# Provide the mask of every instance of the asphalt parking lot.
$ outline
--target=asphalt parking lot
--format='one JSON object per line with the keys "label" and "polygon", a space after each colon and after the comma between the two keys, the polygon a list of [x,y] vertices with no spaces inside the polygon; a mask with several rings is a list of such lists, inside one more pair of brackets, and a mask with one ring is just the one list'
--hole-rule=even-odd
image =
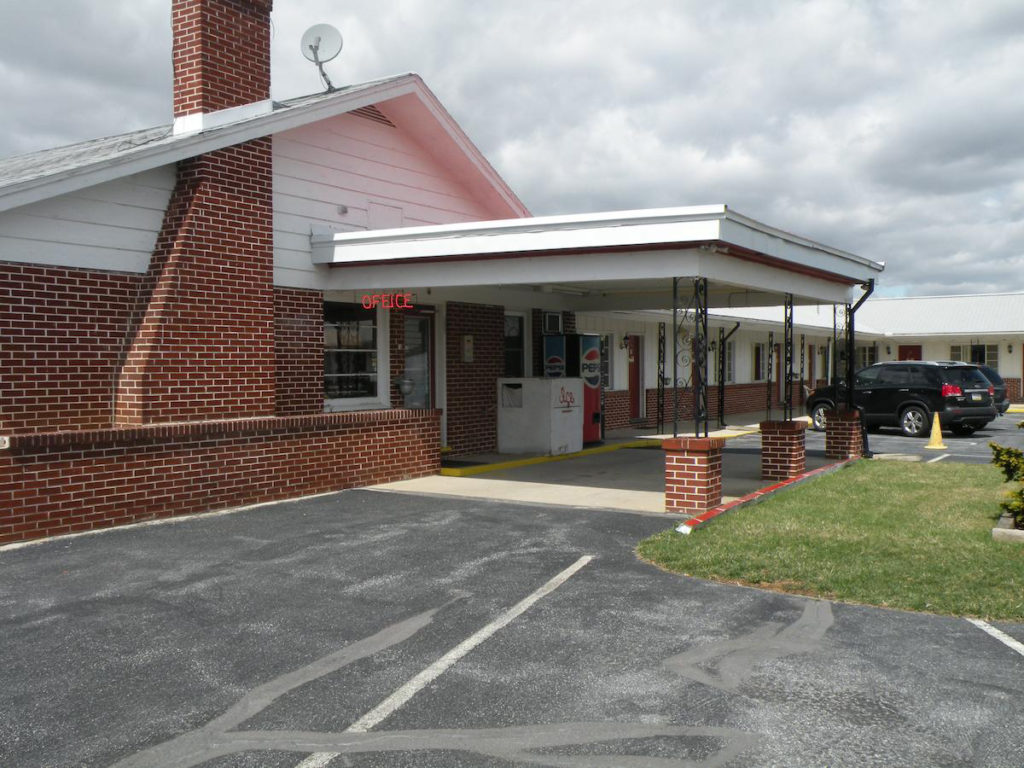
{"label": "asphalt parking lot", "polygon": [[[668,525],[655,517],[358,490],[222,515],[120,530],[0,551],[0,766],[281,766],[753,766],[891,765],[1018,766],[1024,735],[1024,656],[963,619],[904,613],[782,595],[669,575],[634,558],[635,541]],[[998,629],[1024,642],[1024,625],[999,624]]]}
{"label": "asphalt parking lot", "polygon": [[[1024,429],[1018,429],[1016,425],[1024,419],[1024,414],[1008,413],[999,417],[984,428],[967,437],[958,437],[947,431],[941,436],[946,449],[926,449],[930,439],[904,437],[897,429],[883,428],[869,434],[869,446],[872,452],[916,456],[925,461],[944,460],[968,463],[990,463],[992,456],[988,443],[996,442],[1002,445],[1024,449]],[[808,448],[811,446],[810,435],[823,440],[823,433],[809,432]]]}

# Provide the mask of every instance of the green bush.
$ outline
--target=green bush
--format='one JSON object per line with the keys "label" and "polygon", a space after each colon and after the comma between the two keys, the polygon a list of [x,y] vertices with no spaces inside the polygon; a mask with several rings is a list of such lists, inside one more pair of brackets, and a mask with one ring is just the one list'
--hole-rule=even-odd
{"label": "green bush", "polygon": [[[1017,482],[1024,483],[1024,452],[1014,448],[1007,447],[991,442],[990,447],[993,453],[992,463],[1001,469],[1005,477],[1005,482]],[[1015,528],[1024,530],[1024,486],[1006,493],[1006,500],[1001,503],[1001,508],[1013,518]],[[1024,428],[1024,421],[1017,424],[1018,428]]]}

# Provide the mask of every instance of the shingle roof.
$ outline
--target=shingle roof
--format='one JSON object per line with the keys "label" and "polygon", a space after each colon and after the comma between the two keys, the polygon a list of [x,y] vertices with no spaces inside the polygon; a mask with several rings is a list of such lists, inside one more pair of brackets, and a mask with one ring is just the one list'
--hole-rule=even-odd
{"label": "shingle roof", "polygon": [[247,117],[196,133],[173,133],[173,125],[161,126],[0,159],[0,210],[50,196],[49,185],[58,184],[52,194],[61,194],[76,177],[82,179],[82,186],[107,179],[96,177],[98,171],[112,171],[112,175],[121,175],[116,168],[123,167],[125,174],[180,159],[278,130],[280,126],[288,127],[290,116],[311,115],[310,119],[321,119],[322,108],[329,108],[333,102],[343,108],[349,103],[358,108],[360,93],[385,89],[393,85],[404,86],[419,80],[415,74],[404,74],[347,86],[331,92],[311,95],[273,103],[271,112]]}
{"label": "shingle roof", "polygon": [[171,139],[172,125],[158,127],[139,130],[126,133],[0,159],[0,189],[42,176],[69,172],[81,167],[126,154],[142,146]]}

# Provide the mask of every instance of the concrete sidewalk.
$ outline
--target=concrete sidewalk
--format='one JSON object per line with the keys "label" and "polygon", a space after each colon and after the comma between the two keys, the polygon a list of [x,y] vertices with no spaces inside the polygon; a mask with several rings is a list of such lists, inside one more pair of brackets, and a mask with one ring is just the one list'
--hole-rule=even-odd
{"label": "concrete sidewalk", "polygon": [[[497,454],[485,454],[460,458],[464,468],[462,472],[434,476],[373,486],[378,490],[579,508],[616,510],[644,514],[664,515],[664,454],[659,444],[667,435],[630,430],[616,433],[594,450],[568,456],[548,457],[533,455],[512,456]],[[760,479],[760,438],[756,430],[763,414],[747,414],[747,418],[734,420],[740,425],[710,432],[727,440],[723,458],[723,504],[772,484]],[[808,439],[807,469],[814,469],[828,463],[824,456],[822,436],[810,432]]]}

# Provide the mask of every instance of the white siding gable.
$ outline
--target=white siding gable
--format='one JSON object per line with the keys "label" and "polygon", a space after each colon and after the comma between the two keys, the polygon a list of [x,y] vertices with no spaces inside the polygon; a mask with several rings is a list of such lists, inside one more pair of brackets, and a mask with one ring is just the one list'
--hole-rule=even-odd
{"label": "white siding gable", "polygon": [[327,269],[312,265],[310,239],[312,225],[346,231],[393,227],[396,220],[404,226],[456,223],[491,218],[485,208],[401,127],[393,127],[360,116],[345,114],[273,136],[275,285],[310,288],[319,287],[318,271]]}
{"label": "white siding gable", "polygon": [[6,211],[0,213],[0,260],[57,266],[140,273],[146,271],[175,182],[175,165],[162,167]]}

